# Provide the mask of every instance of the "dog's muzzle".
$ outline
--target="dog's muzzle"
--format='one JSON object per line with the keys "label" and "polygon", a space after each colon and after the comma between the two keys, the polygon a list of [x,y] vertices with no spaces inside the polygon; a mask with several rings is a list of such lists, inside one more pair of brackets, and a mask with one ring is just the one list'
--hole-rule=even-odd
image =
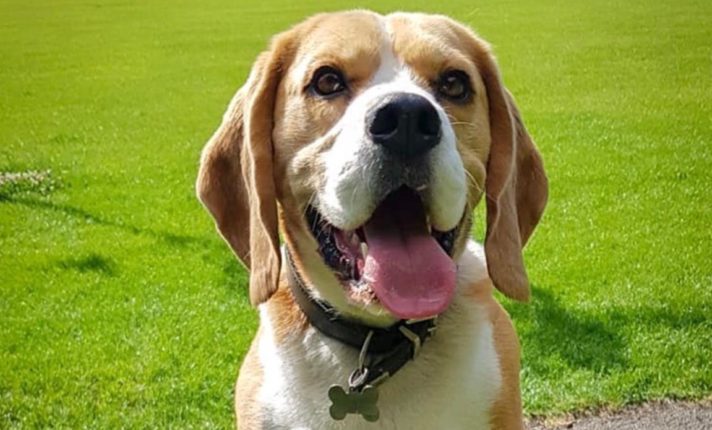
{"label": "dog's muzzle", "polygon": [[379,304],[398,319],[419,319],[432,317],[444,311],[454,296],[457,270],[452,254],[455,241],[465,218],[467,189],[464,169],[446,113],[426,91],[393,91],[377,87],[358,96],[346,110],[334,143],[324,157],[324,188],[306,208],[306,222],[318,244],[324,262],[330,267],[345,290],[350,301],[359,305]]}

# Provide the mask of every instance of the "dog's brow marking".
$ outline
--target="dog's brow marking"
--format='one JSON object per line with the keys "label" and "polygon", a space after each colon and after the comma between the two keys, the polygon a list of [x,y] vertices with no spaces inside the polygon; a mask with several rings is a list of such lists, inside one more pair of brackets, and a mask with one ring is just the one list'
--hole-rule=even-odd
{"label": "dog's brow marking", "polygon": [[382,37],[380,51],[380,64],[378,69],[375,73],[372,80],[372,85],[376,85],[393,81],[399,78],[406,67],[396,56],[393,45],[393,31],[387,20],[381,16],[380,25],[381,23]]}

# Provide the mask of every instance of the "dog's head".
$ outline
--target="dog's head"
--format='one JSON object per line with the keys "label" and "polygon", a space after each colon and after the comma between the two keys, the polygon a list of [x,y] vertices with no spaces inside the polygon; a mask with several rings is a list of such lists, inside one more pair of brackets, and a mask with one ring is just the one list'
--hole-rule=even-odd
{"label": "dog's head", "polygon": [[362,11],[317,15],[274,38],[268,51],[259,56],[245,85],[237,92],[220,126],[203,151],[197,186],[199,197],[215,218],[219,230],[241,261],[251,270],[250,297],[255,305],[267,300],[277,287],[281,263],[278,224],[301,272],[317,295],[348,316],[384,323],[395,318],[420,318],[438,314],[447,307],[455,292],[456,262],[470,234],[472,210],[484,194],[487,206],[487,233],[485,245],[489,275],[504,295],[525,301],[530,293],[521,251],[543,212],[547,194],[547,183],[540,158],[502,81],[488,45],[466,28],[443,16],[399,13],[385,16]]}

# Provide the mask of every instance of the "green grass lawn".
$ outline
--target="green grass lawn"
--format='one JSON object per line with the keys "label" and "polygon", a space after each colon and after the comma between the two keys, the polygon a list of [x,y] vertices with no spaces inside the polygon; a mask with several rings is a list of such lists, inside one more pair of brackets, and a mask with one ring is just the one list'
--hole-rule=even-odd
{"label": "green grass lawn", "polygon": [[[0,1],[0,428],[232,427],[232,385],[256,326],[256,315],[247,302],[246,276],[213,229],[213,223],[194,198],[193,185],[200,148],[219,122],[226,105],[270,35],[315,12],[354,7],[340,0],[306,7],[295,1],[244,2],[226,1]],[[534,295],[529,306],[506,301],[523,343],[523,398],[528,414],[548,414],[662,398],[702,398],[712,393],[712,30],[710,0],[636,1],[591,0],[586,2],[485,0],[437,2],[366,1],[359,5],[384,12],[404,8],[447,13],[469,24],[494,45],[505,77],[545,158],[551,186],[548,210],[526,253]],[[9,172],[35,172],[15,177]]]}

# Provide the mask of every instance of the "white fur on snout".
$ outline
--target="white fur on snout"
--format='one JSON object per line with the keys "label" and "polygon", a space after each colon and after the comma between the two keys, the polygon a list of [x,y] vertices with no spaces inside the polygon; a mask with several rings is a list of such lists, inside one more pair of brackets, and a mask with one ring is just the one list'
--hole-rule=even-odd
{"label": "white fur on snout", "polygon": [[430,222],[433,228],[440,231],[448,231],[456,227],[462,218],[467,198],[467,188],[465,168],[456,147],[456,138],[449,122],[442,109],[438,109],[442,123],[442,138],[440,143],[432,149],[429,155],[431,170],[430,186],[424,193],[426,206],[429,210]]}
{"label": "white fur on snout", "polygon": [[[466,173],[456,146],[456,137],[446,113],[430,93],[416,84],[410,69],[399,61],[393,52],[389,38],[385,37],[381,49],[381,64],[371,82],[371,86],[353,100],[342,118],[332,131],[338,135],[330,149],[322,154],[325,171],[322,193],[318,193],[317,207],[330,223],[341,229],[352,230],[364,224],[368,220],[383,196],[378,194],[377,161],[377,148],[367,133],[368,112],[390,94],[405,93],[418,95],[427,99],[436,110],[441,121],[442,135],[440,142],[425,155],[430,171],[429,182],[422,192],[431,224],[437,230],[446,231],[455,227],[462,217],[466,202]],[[384,34],[389,34],[386,27]]]}
{"label": "white fur on snout", "polygon": [[[317,194],[317,199],[316,203],[320,211],[328,220],[332,224],[344,230],[353,230],[366,222],[377,205],[373,191],[376,185],[376,180],[371,173],[372,165],[366,153],[370,149],[366,147],[370,142],[366,135],[364,121],[368,107],[367,100],[362,96],[352,102],[342,120],[334,127],[338,129],[338,135],[331,148],[322,155],[325,168],[324,188],[322,192]],[[359,122],[358,117],[363,118]]]}

